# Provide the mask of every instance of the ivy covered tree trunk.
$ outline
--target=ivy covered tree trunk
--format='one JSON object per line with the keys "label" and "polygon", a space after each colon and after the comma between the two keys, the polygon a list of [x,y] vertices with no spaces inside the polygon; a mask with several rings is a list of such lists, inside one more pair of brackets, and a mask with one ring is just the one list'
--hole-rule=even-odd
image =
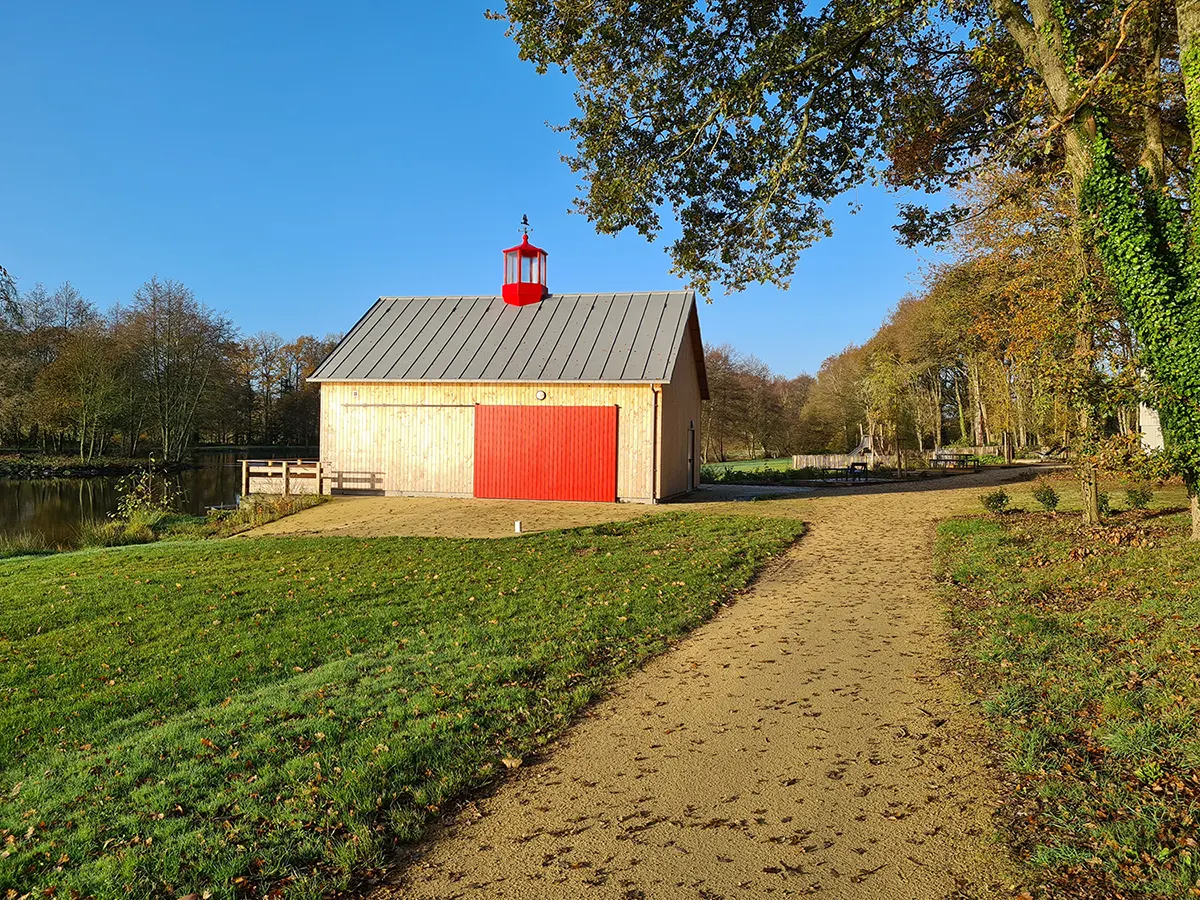
{"label": "ivy covered tree trunk", "polygon": [[[1143,363],[1153,382],[1167,451],[1184,481],[1191,499],[1192,539],[1200,539],[1200,400],[1200,221],[1195,212],[1200,209],[1200,171],[1192,173],[1190,215],[1185,217],[1181,204],[1162,191],[1152,142],[1136,183],[1119,167],[1114,150],[1102,133],[1093,142],[1093,163],[1084,196],[1107,275],[1116,290],[1141,347]],[[1200,146],[1200,1],[1182,0],[1176,6],[1180,48],[1180,62],[1192,147]]]}
{"label": "ivy covered tree trunk", "polygon": [[[1121,165],[1093,111],[1088,106],[1062,9],[1051,0],[1027,0],[1028,17],[1015,0],[993,0],[994,10],[1032,68],[1037,71],[1061,120],[1067,168],[1079,193],[1081,219],[1089,233],[1082,239],[1094,246],[1142,349],[1142,363],[1158,389],[1157,402],[1168,451],[1192,498],[1193,536],[1200,539],[1200,504],[1195,499],[1200,488],[1200,297],[1200,222],[1186,219],[1181,205],[1162,190],[1162,127],[1153,103],[1146,103],[1144,166],[1135,181]],[[1182,76],[1192,148],[1200,144],[1200,0],[1176,0]],[[1094,468],[1081,467],[1086,520],[1099,520]],[[1200,172],[1193,174],[1190,209],[1200,211]],[[1147,82],[1157,84],[1160,77],[1156,53],[1147,58]],[[1093,422],[1086,403],[1081,406],[1084,444],[1092,432]],[[1150,0],[1150,10],[1157,9],[1157,0]],[[1152,32],[1144,40],[1156,40]]]}
{"label": "ivy covered tree trunk", "polygon": [[[1192,499],[1192,539],[1200,539],[1200,508],[1195,501],[1200,479],[1200,305],[1197,301],[1200,278],[1197,255],[1200,222],[1185,220],[1180,204],[1156,187],[1143,169],[1136,186],[1118,165],[1111,145],[1102,133],[1094,143],[1094,164],[1085,193],[1086,207],[1092,216],[1096,244],[1106,269],[1141,347],[1142,362],[1153,382],[1166,448]],[[1192,110],[1200,99],[1200,76],[1193,51],[1191,64],[1183,66],[1194,141],[1199,137],[1198,118]],[[1193,209],[1197,193],[1193,182]]]}

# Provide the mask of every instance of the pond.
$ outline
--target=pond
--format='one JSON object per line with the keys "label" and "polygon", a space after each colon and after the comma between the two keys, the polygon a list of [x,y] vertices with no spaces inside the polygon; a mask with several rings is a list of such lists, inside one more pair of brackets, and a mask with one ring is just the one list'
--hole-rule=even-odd
{"label": "pond", "polygon": [[[118,476],[100,476],[86,478],[0,479],[0,535],[9,536],[27,533],[38,533],[51,543],[68,542],[75,537],[84,522],[101,520],[116,511]],[[317,455],[317,448],[278,447],[197,451],[192,455],[197,467],[169,476],[169,480],[180,495],[179,511],[200,515],[210,507],[234,504],[239,499],[242,458],[311,458]]]}

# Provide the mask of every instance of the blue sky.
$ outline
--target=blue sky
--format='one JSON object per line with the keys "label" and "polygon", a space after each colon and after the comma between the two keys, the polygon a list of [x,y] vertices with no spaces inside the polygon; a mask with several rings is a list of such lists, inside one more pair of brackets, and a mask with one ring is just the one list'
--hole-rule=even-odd
{"label": "blue sky", "polygon": [[[564,122],[573,111],[570,80],[558,75],[539,76],[519,59],[501,24],[484,20],[485,1],[437,4],[397,3],[9,4],[0,38],[0,84],[6,139],[0,143],[0,261],[24,288],[68,280],[101,307],[126,298],[152,274],[182,281],[247,332],[270,329],[286,336],[346,330],[379,294],[498,294],[502,248],[516,242],[522,213],[535,225],[533,240],[548,250],[552,291],[658,290],[675,286],[662,240],[650,245],[636,235],[598,236],[581,216],[568,214],[576,180],[558,157],[569,145],[545,123]],[[896,300],[916,286],[914,275],[927,258],[894,242],[894,195],[863,188],[859,215],[836,214],[836,234],[805,254],[790,291],[762,287],[715,301],[700,311],[705,340],[753,352],[784,375],[816,370],[822,358],[870,335]]]}

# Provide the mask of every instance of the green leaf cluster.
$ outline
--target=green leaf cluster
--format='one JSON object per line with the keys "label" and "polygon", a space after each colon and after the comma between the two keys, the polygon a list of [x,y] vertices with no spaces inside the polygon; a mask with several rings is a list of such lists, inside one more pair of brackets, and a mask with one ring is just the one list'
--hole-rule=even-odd
{"label": "green leaf cluster", "polygon": [[[1200,262],[1192,233],[1197,225],[1186,220],[1179,202],[1148,185],[1143,177],[1130,178],[1118,161],[1110,140],[1101,131],[1091,144],[1092,165],[1081,195],[1082,208],[1088,213],[1092,239],[1141,348],[1141,361],[1156,387],[1154,399],[1160,413],[1168,454],[1193,495],[1200,486],[1200,351]],[[1189,69],[1195,75],[1195,53]]]}

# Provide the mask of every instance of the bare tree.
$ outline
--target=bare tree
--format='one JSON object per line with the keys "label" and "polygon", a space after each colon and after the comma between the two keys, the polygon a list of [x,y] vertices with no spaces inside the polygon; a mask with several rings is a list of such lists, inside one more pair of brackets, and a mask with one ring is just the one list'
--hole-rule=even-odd
{"label": "bare tree", "polygon": [[140,361],[148,389],[148,408],[153,427],[157,430],[164,456],[171,461],[181,460],[192,443],[197,423],[197,414],[215,385],[224,360],[228,355],[235,333],[231,323],[198,301],[191,290],[179,282],[153,277],[135,292],[129,316],[131,328],[136,335]]}
{"label": "bare tree", "polygon": [[272,437],[272,409],[282,390],[285,373],[284,341],[277,333],[261,331],[246,339],[245,348],[250,364],[251,384],[258,398],[262,440],[268,443]]}

